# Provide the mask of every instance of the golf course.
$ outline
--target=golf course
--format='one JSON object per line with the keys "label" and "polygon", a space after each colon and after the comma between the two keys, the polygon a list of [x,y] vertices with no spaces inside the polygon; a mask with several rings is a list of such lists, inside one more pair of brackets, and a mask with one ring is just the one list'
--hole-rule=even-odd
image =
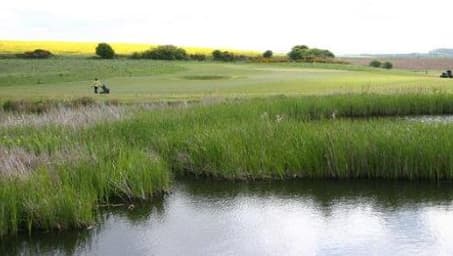
{"label": "golf course", "polygon": [[[249,98],[282,95],[288,96],[363,93],[416,93],[422,91],[451,91],[451,81],[439,79],[437,70],[427,74],[401,70],[383,70],[360,66],[333,64],[301,63],[280,63],[274,64],[252,63],[222,63],[214,62],[129,60],[125,59],[113,60],[91,60],[83,58],[71,57],[40,60],[0,59],[0,83],[1,89],[0,100],[17,99],[46,100],[44,99],[65,100],[80,97],[97,97],[96,100],[116,99],[122,102],[132,102],[200,100],[206,98]],[[95,76],[112,88],[112,94],[105,97],[93,94],[91,85]]]}
{"label": "golf course", "polygon": [[37,1],[5,0],[0,9],[0,256],[77,256],[81,255],[116,256],[410,256],[453,256],[453,33],[448,32],[453,4],[452,0],[412,1],[305,0],[255,1],[164,0],[96,1]]}
{"label": "golf course", "polygon": [[[147,201],[171,191],[173,183],[184,176],[228,181],[240,181],[306,179],[328,179],[451,180],[453,176],[453,144],[450,139],[453,135],[453,124],[447,121],[437,122],[416,121],[419,116],[441,116],[453,114],[452,80],[439,78],[436,70],[422,73],[405,70],[388,70],[346,64],[306,63],[301,62],[271,63],[200,61],[135,60],[124,58],[106,60],[71,56],[61,56],[47,59],[31,59],[9,58],[0,59],[0,101],[3,107],[0,116],[0,233],[2,237],[27,231],[80,229],[94,225],[101,207]],[[110,88],[110,94],[94,94],[92,86],[95,77]]]}

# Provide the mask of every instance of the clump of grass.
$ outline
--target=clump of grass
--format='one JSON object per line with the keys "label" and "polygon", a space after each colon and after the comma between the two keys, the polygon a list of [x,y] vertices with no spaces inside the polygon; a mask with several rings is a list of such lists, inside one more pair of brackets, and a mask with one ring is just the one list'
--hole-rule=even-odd
{"label": "clump of grass", "polygon": [[125,145],[113,147],[103,145],[96,153],[96,158],[69,165],[68,164],[58,165],[51,168],[42,167],[35,170],[25,178],[13,177],[0,179],[0,236],[17,232],[24,229],[30,232],[35,229],[48,230],[58,230],[84,227],[91,224],[95,221],[96,206],[118,200],[124,201],[137,200],[145,200],[167,189],[169,182],[169,175],[164,162],[157,156],[151,156],[143,151],[129,148]]}

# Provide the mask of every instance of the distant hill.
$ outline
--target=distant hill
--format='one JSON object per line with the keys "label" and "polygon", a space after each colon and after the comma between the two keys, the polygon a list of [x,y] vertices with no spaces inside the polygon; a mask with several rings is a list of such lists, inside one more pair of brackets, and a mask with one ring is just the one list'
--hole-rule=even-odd
{"label": "distant hill", "polygon": [[443,48],[438,48],[440,49],[435,49],[429,52],[428,54],[430,55],[444,57],[453,57],[453,49]]}
{"label": "distant hill", "polygon": [[416,58],[453,58],[453,48],[438,48],[440,49],[435,49],[430,51],[427,53],[405,53],[397,54],[399,53],[391,54],[367,54],[351,55],[347,55],[341,57],[362,58],[394,58],[392,59],[401,58],[407,58],[411,59]]}

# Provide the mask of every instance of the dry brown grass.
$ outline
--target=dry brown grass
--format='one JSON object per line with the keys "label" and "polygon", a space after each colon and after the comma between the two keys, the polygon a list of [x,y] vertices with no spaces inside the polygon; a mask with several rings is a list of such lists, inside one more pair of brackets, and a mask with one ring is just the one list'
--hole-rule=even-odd
{"label": "dry brown grass", "polygon": [[91,125],[97,122],[121,120],[135,111],[123,106],[106,105],[100,104],[102,105],[86,106],[77,108],[67,107],[60,107],[54,108],[42,114],[28,113],[0,112],[0,127],[6,127],[29,126],[39,127],[52,124],[53,125],[61,125],[67,127],[71,127],[76,128]]}
{"label": "dry brown grass", "polygon": [[18,177],[22,178],[26,177],[35,170],[41,167],[49,169],[56,165],[74,163],[83,159],[87,159],[89,155],[87,151],[77,146],[78,147],[67,147],[59,150],[51,155],[47,153],[39,153],[39,154],[31,152],[19,147],[8,148],[4,147],[0,147],[0,177]]}
{"label": "dry brown grass", "polygon": [[11,148],[13,149],[0,148],[0,176],[25,176],[29,174],[32,170],[36,169],[39,165],[44,164],[49,162],[49,158],[47,156],[45,159],[36,155],[32,153],[28,152],[21,148]]}

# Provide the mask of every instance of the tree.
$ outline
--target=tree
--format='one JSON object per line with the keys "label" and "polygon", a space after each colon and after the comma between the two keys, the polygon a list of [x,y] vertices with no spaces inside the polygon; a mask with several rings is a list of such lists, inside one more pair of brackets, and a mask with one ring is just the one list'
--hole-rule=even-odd
{"label": "tree", "polygon": [[96,55],[104,59],[112,59],[115,55],[115,53],[113,49],[109,44],[105,43],[99,43],[96,48]]}
{"label": "tree", "polygon": [[329,50],[313,48],[309,50],[312,54],[314,57],[331,58],[335,58],[335,55],[331,52]]}
{"label": "tree", "polygon": [[221,51],[219,50],[214,50],[212,53],[213,59],[216,60],[223,60],[223,55]]}
{"label": "tree", "polygon": [[308,46],[304,45],[297,45],[293,47],[292,50],[297,50],[295,49],[303,50],[307,50],[310,48]]}
{"label": "tree", "polygon": [[392,69],[393,68],[393,64],[390,62],[384,62],[381,67],[385,69]]}
{"label": "tree", "polygon": [[309,48],[305,45],[295,45],[288,54],[288,57],[293,60],[300,60],[305,58],[307,54],[308,53],[306,53]]}
{"label": "tree", "polygon": [[288,57],[293,60],[299,60],[304,59],[307,55],[306,53],[307,49],[302,49],[297,47],[293,47],[291,51],[288,53]]}
{"label": "tree", "polygon": [[261,55],[265,58],[271,58],[273,56],[273,52],[271,50],[267,50]]}
{"label": "tree", "polygon": [[371,67],[377,68],[381,67],[382,63],[381,62],[377,60],[374,60],[370,62],[369,65]]}
{"label": "tree", "polygon": [[299,60],[311,62],[313,61],[322,60],[330,58],[335,58],[334,54],[328,50],[323,49],[311,48],[305,45],[295,45],[288,54],[288,57],[293,60]]}
{"label": "tree", "polygon": [[225,51],[221,54],[223,54],[223,60],[228,62],[229,60],[230,62],[235,60],[235,56],[234,53],[226,51]]}

